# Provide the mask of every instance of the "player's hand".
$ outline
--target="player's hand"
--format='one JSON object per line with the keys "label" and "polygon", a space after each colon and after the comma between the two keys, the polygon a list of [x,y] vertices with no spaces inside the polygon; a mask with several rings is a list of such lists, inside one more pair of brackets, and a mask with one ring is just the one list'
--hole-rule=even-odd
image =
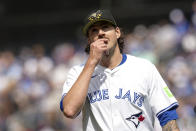
{"label": "player's hand", "polygon": [[108,39],[104,38],[100,38],[102,39],[99,39],[95,41],[90,44],[90,49],[89,58],[93,64],[97,65],[101,59],[103,55],[104,51],[108,50],[107,49]]}

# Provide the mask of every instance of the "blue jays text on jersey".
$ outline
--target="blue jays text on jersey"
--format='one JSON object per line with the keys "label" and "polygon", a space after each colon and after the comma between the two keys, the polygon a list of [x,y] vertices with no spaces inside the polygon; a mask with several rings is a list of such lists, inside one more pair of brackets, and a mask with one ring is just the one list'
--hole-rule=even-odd
{"label": "blue jays text on jersey", "polygon": [[[140,94],[136,92],[133,92],[133,94],[130,90],[126,90],[122,88],[119,88],[118,93],[117,91],[116,95],[112,96],[111,97],[113,97],[117,99],[126,99],[130,102],[137,105],[137,106],[141,107],[143,102],[144,102],[144,97]],[[98,102],[100,101],[109,99],[110,97],[108,94],[109,89],[108,91],[108,89],[104,89],[100,90],[97,90],[93,92],[89,93],[88,94],[88,98],[91,104],[92,103]]]}

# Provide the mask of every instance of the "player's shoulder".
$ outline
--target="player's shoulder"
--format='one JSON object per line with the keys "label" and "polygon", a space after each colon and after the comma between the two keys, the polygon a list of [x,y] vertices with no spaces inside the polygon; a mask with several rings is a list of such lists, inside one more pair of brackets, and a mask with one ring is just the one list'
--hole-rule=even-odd
{"label": "player's shoulder", "polygon": [[72,69],[80,69],[84,68],[84,65],[86,64],[80,64],[72,66]]}
{"label": "player's shoulder", "polygon": [[84,67],[85,64],[78,64],[80,65],[75,65],[70,68],[69,73],[76,73],[77,74],[81,72]]}
{"label": "player's shoulder", "polygon": [[132,71],[132,73],[141,74],[146,78],[149,77],[150,74],[155,71],[156,67],[155,66],[152,62],[147,59],[135,56],[129,55],[127,55],[127,60],[126,69],[128,69]]}
{"label": "player's shoulder", "polygon": [[135,56],[128,54],[126,54],[128,63],[133,64],[131,65],[135,64],[133,65],[138,66],[149,67],[154,66],[154,64],[150,61],[147,59]]}

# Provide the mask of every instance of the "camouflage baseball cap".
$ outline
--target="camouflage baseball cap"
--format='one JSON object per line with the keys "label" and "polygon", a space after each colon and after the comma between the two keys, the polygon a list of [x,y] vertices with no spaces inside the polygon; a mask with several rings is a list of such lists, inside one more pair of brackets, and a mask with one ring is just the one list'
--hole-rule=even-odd
{"label": "camouflage baseball cap", "polygon": [[101,21],[105,21],[110,23],[115,26],[117,26],[116,22],[115,22],[114,18],[109,10],[97,10],[97,11],[90,14],[85,20],[83,30],[84,35],[88,36],[87,35],[87,32],[90,26],[97,22]]}

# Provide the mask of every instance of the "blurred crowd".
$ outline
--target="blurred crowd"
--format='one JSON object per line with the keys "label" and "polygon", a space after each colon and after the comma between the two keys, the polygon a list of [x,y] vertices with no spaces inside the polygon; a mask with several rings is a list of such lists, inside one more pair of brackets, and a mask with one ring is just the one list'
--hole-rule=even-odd
{"label": "blurred crowd", "polygon": [[50,57],[45,55],[45,49],[41,44],[37,44],[30,48],[28,47],[23,47],[17,57],[12,51],[7,50],[0,52],[0,117],[0,131],[64,131],[62,130],[72,131],[74,127],[69,122],[69,120],[64,118],[62,113],[60,112],[59,103],[61,96],[62,86],[65,80],[67,72],[71,65],[79,63],[75,63],[80,61],[83,55],[78,56],[71,44],[65,43],[67,44],[60,44],[54,48],[53,54]]}
{"label": "blurred crowd", "polygon": [[[44,46],[41,44],[36,44],[31,47],[22,47],[17,56],[12,50],[5,50],[0,52],[0,127],[0,131],[81,131],[81,115],[74,120],[72,120],[65,118],[59,108],[59,104],[61,97],[62,87],[66,78],[67,71],[74,65],[84,63],[86,56],[83,50],[76,50],[73,43],[62,43],[57,45],[56,45],[50,55],[46,55]],[[154,63],[158,69],[171,90],[178,100],[180,105],[177,111],[180,118],[178,121],[179,126],[182,131],[195,131],[196,127],[195,123],[196,119],[196,115],[193,108],[196,104],[196,1],[192,7],[192,12],[190,21],[186,18],[182,10],[178,9],[173,9],[169,15],[169,20],[161,20],[160,23],[149,25],[151,26],[139,25],[135,26],[133,31],[125,35],[125,48],[124,52],[130,54],[147,59]]]}

